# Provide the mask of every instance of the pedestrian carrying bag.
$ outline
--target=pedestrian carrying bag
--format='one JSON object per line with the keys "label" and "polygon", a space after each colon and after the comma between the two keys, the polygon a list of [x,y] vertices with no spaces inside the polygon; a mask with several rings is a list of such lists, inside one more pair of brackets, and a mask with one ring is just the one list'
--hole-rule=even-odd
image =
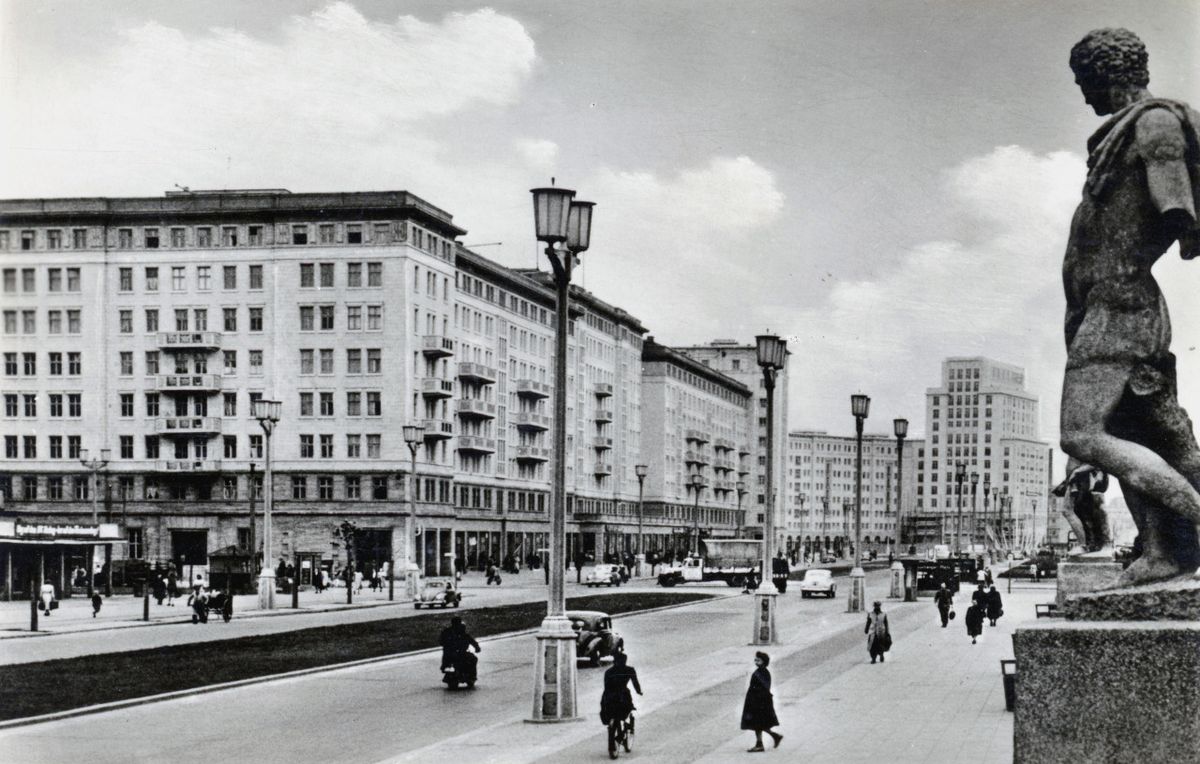
{"label": "pedestrian carrying bag", "polygon": [[56,600],[52,600],[49,606],[50,610],[55,610],[59,608],[59,602]]}
{"label": "pedestrian carrying bag", "polygon": [[950,610],[948,616],[949,619],[951,620],[955,619],[956,615],[955,611],[954,610]]}

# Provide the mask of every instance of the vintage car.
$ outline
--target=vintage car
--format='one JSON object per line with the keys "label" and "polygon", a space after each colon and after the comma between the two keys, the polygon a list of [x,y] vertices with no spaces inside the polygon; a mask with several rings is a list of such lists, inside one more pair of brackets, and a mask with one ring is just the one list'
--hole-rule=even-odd
{"label": "vintage car", "polygon": [[584,582],[586,586],[591,587],[602,586],[620,586],[621,582],[620,572],[618,566],[607,564],[599,564],[593,566],[587,575]]}
{"label": "vintage car", "polygon": [[444,608],[449,607],[458,607],[461,601],[461,595],[455,588],[453,579],[426,579],[424,585],[413,604],[415,609],[438,607]]}
{"label": "vintage car", "polygon": [[623,638],[613,630],[610,614],[598,611],[568,611],[566,615],[577,634],[577,646],[576,653],[577,659],[587,659],[593,667],[599,665],[601,658],[623,650]]}
{"label": "vintage car", "polygon": [[825,564],[837,562],[837,557],[833,554],[829,552],[825,552],[820,555],[820,562]]}
{"label": "vintage car", "polygon": [[835,596],[836,588],[831,571],[826,569],[810,569],[805,572],[799,586],[802,598],[807,598],[816,594],[822,594],[830,598]]}

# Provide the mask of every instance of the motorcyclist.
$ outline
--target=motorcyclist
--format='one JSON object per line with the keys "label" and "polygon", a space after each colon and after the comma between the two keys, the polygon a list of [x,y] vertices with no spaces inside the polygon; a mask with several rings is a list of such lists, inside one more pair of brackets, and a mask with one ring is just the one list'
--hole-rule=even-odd
{"label": "motorcyclist", "polygon": [[601,700],[600,721],[607,726],[611,721],[624,719],[635,709],[628,685],[631,681],[639,696],[643,694],[635,668],[627,664],[627,655],[623,652],[616,652],[613,656],[613,665],[604,674],[604,688]]}
{"label": "motorcyclist", "polygon": [[456,659],[467,652],[469,648],[474,648],[476,653],[480,652],[480,646],[467,630],[460,616],[454,616],[451,620],[450,626],[444,629],[440,636],[440,643],[443,651],[442,656],[441,669],[445,670],[455,665]]}

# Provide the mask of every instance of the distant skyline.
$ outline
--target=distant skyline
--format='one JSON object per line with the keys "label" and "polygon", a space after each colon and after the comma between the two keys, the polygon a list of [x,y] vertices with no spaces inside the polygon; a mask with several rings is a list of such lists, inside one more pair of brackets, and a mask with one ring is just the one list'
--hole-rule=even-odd
{"label": "distant skyline", "polygon": [[[160,195],[177,184],[194,188],[284,187],[294,191],[406,189],[453,214],[470,244],[500,242],[479,252],[511,267],[547,267],[533,238],[528,189],[551,178],[597,203],[594,236],[577,283],[637,316],[660,342],[681,346],[772,331],[787,337],[792,354],[789,428],[851,433],[849,395],[860,390],[874,399],[866,430],[888,434],[896,416],[909,418],[912,437],[924,436],[924,390],[937,384],[943,357],[980,355],[1026,368],[1029,389],[1041,398],[1042,437],[1055,443],[1063,362],[1060,266],[1070,217],[1084,178],[1085,140],[1102,122],[1084,104],[1066,63],[1070,47],[1091,28],[1122,25],[1140,34],[1149,48],[1152,92],[1200,104],[1199,5],[1193,2],[688,2],[271,2],[79,2],[6,0],[0,11],[0,197]],[[1192,299],[1200,274],[1171,254],[1156,269],[1171,308],[1184,406],[1200,411],[1200,301]]]}

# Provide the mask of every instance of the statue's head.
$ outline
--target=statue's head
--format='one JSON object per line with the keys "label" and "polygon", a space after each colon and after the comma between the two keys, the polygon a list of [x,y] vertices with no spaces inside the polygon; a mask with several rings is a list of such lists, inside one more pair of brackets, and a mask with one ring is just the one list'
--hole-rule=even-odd
{"label": "statue's head", "polygon": [[1100,115],[1112,113],[1128,102],[1120,94],[1144,89],[1149,83],[1148,56],[1144,43],[1133,33],[1123,28],[1104,28],[1091,31],[1072,48],[1069,61],[1071,68],[1088,104]]}

